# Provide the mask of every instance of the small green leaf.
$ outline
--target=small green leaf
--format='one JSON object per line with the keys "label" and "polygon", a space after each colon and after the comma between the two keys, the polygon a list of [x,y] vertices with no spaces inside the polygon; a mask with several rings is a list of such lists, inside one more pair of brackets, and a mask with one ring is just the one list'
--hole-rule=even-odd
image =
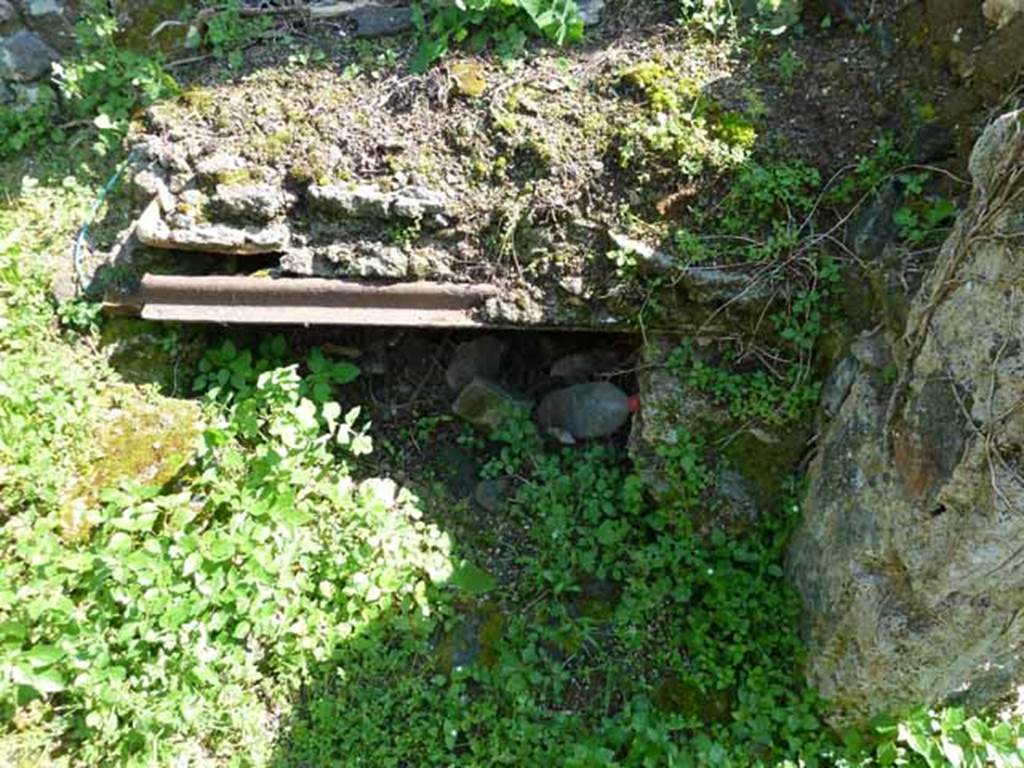
{"label": "small green leaf", "polygon": [[206,550],[206,555],[212,562],[222,562],[231,558],[235,552],[235,543],[229,538],[222,535],[216,535],[207,543]]}
{"label": "small green leaf", "polygon": [[122,553],[132,548],[132,540],[130,535],[122,531],[118,531],[111,536],[107,546],[109,550],[114,553]]}
{"label": "small green leaf", "polygon": [[66,684],[62,675],[56,669],[45,669],[31,676],[29,685],[38,691],[43,694],[57,693],[65,690]]}
{"label": "small green leaf", "polygon": [[495,577],[472,562],[464,560],[454,572],[449,580],[450,584],[473,595],[483,595],[493,590],[497,584]]}
{"label": "small green leaf", "polygon": [[341,413],[341,406],[336,402],[325,402],[322,408],[322,416],[332,430],[340,417]]}
{"label": "small green leaf", "polygon": [[960,768],[963,766],[965,757],[963,748],[943,736],[941,744],[942,753],[946,759],[953,768]]}
{"label": "small green leaf", "polygon": [[599,543],[605,546],[610,546],[621,540],[625,534],[624,525],[619,521],[608,519],[601,523],[595,532],[595,537]]}
{"label": "small green leaf", "polygon": [[191,552],[186,558],[183,565],[182,574],[183,578],[187,578],[197,571],[202,566],[203,558],[199,552]]}
{"label": "small green leaf", "polygon": [[52,665],[64,657],[65,653],[53,645],[40,645],[32,648],[23,654],[22,658],[26,660],[34,669],[41,669]]}
{"label": "small green leaf", "polygon": [[27,637],[27,628],[23,623],[14,621],[4,621],[0,623],[0,639],[20,641]]}

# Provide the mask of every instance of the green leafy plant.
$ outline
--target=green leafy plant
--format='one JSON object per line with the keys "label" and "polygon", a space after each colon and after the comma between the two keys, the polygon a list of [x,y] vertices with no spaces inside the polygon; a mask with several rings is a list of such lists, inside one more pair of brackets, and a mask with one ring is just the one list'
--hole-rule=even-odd
{"label": "green leafy plant", "polygon": [[74,332],[89,334],[99,330],[102,311],[102,303],[79,299],[66,301],[58,304],[56,311],[57,316],[62,326]]}
{"label": "green leafy plant", "polygon": [[56,144],[64,140],[67,131],[59,126],[55,118],[58,108],[56,95],[50,88],[41,88],[38,92],[36,101],[31,104],[0,107],[0,159],[15,155],[28,147],[32,147],[49,143]]}
{"label": "green leafy plant", "polygon": [[230,0],[217,11],[206,19],[203,42],[211,48],[215,56],[226,60],[230,68],[237,69],[242,66],[244,49],[253,42],[259,39],[273,24],[271,17],[264,15],[249,17],[242,17],[240,0]]}
{"label": "green leafy plant", "polygon": [[732,417],[741,421],[760,421],[769,425],[782,426],[802,419],[816,407],[820,393],[820,382],[815,379],[806,365],[796,364],[787,367],[781,376],[774,376],[762,368],[746,371],[733,371],[726,365],[708,362],[695,355],[690,344],[684,341],[672,354],[668,363],[669,370],[680,376],[690,387],[710,394],[717,401],[725,406]]}
{"label": "green leafy plant", "polygon": [[77,54],[53,65],[54,81],[60,97],[59,101],[44,89],[39,102],[25,110],[4,108],[0,113],[0,128],[11,127],[10,131],[0,130],[0,158],[47,141],[57,143],[64,139],[67,129],[60,124],[88,124],[95,130],[98,138],[93,148],[102,155],[118,147],[134,110],[178,93],[177,84],[164,68],[159,54],[145,55],[120,46],[117,42],[117,21],[103,10],[92,10],[76,24]]}
{"label": "green leafy plant", "polygon": [[543,454],[542,440],[528,410],[514,405],[505,408],[504,417],[499,426],[492,430],[489,437],[492,442],[500,446],[497,454],[491,457],[482,470],[482,475],[489,478],[532,471],[536,465],[537,457]]}
{"label": "green leafy plant", "polygon": [[683,22],[713,35],[736,34],[738,30],[740,17],[745,18],[751,31],[765,34],[778,35],[798,22],[802,4],[793,0],[679,0]]}
{"label": "green leafy plant", "polygon": [[[65,353],[42,282],[21,271],[17,250],[7,249],[0,260],[8,322],[0,330],[4,386],[0,390],[0,464],[5,468],[0,484],[5,516],[0,538],[0,702],[5,721],[28,708],[44,712],[61,741],[82,763],[164,764],[211,749],[266,763],[272,734],[257,726],[267,697],[283,697],[305,678],[308,667],[386,610],[414,616],[426,603],[426,588],[451,573],[444,537],[419,520],[413,498],[385,480],[354,480],[346,457],[364,454],[371,448],[356,407],[345,410],[329,397],[358,371],[311,353],[305,377],[293,366],[276,367],[227,344],[208,355],[208,421],[192,474],[173,490],[127,484],[102,490],[86,539],[67,540],[56,523],[59,483],[41,481],[57,470],[63,457],[83,454],[99,402],[91,392],[103,376]],[[270,339],[266,351],[281,354],[281,341]],[[36,409],[44,408],[52,421],[44,423]],[[375,533],[390,530],[386,542]]]}
{"label": "green leafy plant", "polygon": [[820,177],[816,169],[798,161],[768,164],[750,161],[744,163],[737,171],[726,194],[711,206],[694,210],[687,226],[676,230],[673,237],[676,253],[688,264],[710,261],[722,263],[741,259],[754,262],[768,262],[780,259],[797,250],[803,238],[820,193]]}
{"label": "green leafy plant", "polygon": [[941,710],[916,709],[902,718],[879,718],[875,723],[873,740],[880,741],[871,751],[874,759],[866,764],[883,766],[900,765],[936,768],[951,766],[958,768],[983,768],[987,766],[998,768],[1021,768],[1024,764],[1024,722],[1006,718],[985,718],[969,715],[963,708],[951,707]]}
{"label": "green leafy plant", "polygon": [[616,273],[621,279],[630,279],[635,275],[638,264],[638,258],[635,252],[628,249],[619,248],[610,250],[607,254],[607,257],[614,265]]}
{"label": "green leafy plant", "polygon": [[699,507],[705,490],[712,485],[711,474],[704,463],[704,445],[702,440],[689,434],[685,429],[678,429],[674,436],[674,441],[665,443],[658,448],[658,455],[663,463],[663,472],[671,487],[671,496],[674,503],[684,510],[691,511]]}
{"label": "green leafy plant", "polygon": [[796,76],[806,68],[806,63],[793,51],[788,49],[783,52],[779,58],[776,66],[780,77],[784,82],[789,83],[793,81]]}
{"label": "green leafy plant", "polygon": [[163,68],[160,56],[140,54],[118,45],[116,41],[117,23],[111,16],[97,13],[85,17],[75,26],[81,50],[76,57],[54,66],[55,78],[68,110],[76,118],[90,119],[98,132],[99,140],[94,147],[104,153],[118,146],[135,109],[176,94],[178,90],[176,82]]}
{"label": "green leafy plant", "polygon": [[731,3],[720,0],[680,0],[681,19],[685,23],[714,35],[735,31],[737,19]]}
{"label": "green leafy plant", "polygon": [[893,221],[896,226],[898,235],[910,246],[917,247],[937,244],[945,236],[950,220],[956,215],[956,207],[951,201],[943,197],[925,194],[925,186],[933,175],[928,171],[898,174],[897,179],[902,184],[904,196],[904,204],[893,213]]}
{"label": "green leafy plant", "polygon": [[699,264],[712,258],[712,252],[701,238],[693,232],[685,228],[680,228],[675,231],[672,236],[675,253],[679,256],[683,264],[687,266]]}
{"label": "green leafy plant", "polygon": [[419,47],[412,61],[413,70],[423,71],[446,54],[453,44],[466,44],[472,50],[480,50],[492,43],[504,59],[520,55],[529,36],[539,36],[560,45],[580,41],[583,33],[583,23],[575,0],[460,0],[451,4],[440,0],[422,0],[413,7],[413,20],[420,37]]}
{"label": "green leafy plant", "polygon": [[823,257],[820,264],[815,269],[815,282],[813,287],[797,291],[792,298],[786,311],[773,314],[771,320],[781,339],[803,353],[811,353],[824,330],[824,321],[827,310],[827,302],[832,291],[840,279],[838,264],[829,257]]}
{"label": "green leafy plant", "polygon": [[803,223],[803,218],[812,211],[821,181],[818,170],[796,161],[769,165],[749,163],[738,172],[721,206],[722,231],[726,234],[737,235],[771,227],[774,235],[781,231],[797,231]]}
{"label": "green leafy plant", "polygon": [[833,205],[848,205],[857,201],[858,197],[872,193],[899,168],[909,162],[908,155],[899,149],[891,136],[885,136],[879,140],[873,151],[859,157],[856,163],[849,173],[844,174],[825,191],[824,202]]}
{"label": "green leafy plant", "polygon": [[0,326],[0,510],[57,506],[69,476],[93,456],[90,420],[95,414],[100,400],[91,383],[104,377],[104,369],[93,369],[79,349],[61,343],[56,308],[46,295],[47,273],[33,266],[16,243],[0,244],[0,317],[4,318]]}

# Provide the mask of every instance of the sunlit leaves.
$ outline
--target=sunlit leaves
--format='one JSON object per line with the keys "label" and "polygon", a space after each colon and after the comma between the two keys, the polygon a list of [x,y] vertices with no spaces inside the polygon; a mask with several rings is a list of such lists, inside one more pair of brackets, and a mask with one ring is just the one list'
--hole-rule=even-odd
{"label": "sunlit leaves", "polygon": [[524,48],[528,35],[541,36],[559,45],[580,41],[583,34],[583,22],[575,0],[460,0],[454,3],[448,3],[441,0],[421,0],[413,5],[413,22],[419,33],[419,46],[411,62],[413,70],[423,71],[446,54],[452,45],[467,44],[472,50],[480,50],[492,42],[500,56],[507,59],[520,55]]}

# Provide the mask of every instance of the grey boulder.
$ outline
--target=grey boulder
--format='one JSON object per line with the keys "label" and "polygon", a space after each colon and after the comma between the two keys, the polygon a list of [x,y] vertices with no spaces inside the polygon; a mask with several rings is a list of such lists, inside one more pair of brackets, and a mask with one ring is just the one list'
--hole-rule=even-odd
{"label": "grey boulder", "polygon": [[[1024,244],[1019,237],[1024,216],[1024,111],[999,118],[976,144],[970,164],[974,185],[973,195],[915,300],[905,332],[895,335],[886,351],[877,338],[860,340],[852,353],[858,368],[811,465],[803,518],[788,552],[787,573],[804,601],[808,679],[832,705],[832,724],[862,723],[880,713],[953,701],[974,705],[996,704],[1024,681],[1024,444],[1024,301]],[[895,382],[890,367],[878,369],[891,355],[900,370]]]}
{"label": "grey boulder", "polygon": [[0,41],[0,78],[17,82],[29,82],[41,79],[50,73],[52,64],[60,58],[58,52],[50,46],[34,33],[22,30]]}

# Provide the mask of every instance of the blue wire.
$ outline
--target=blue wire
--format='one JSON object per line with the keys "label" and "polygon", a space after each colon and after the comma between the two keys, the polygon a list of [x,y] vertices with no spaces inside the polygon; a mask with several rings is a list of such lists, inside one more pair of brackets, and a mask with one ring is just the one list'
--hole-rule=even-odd
{"label": "blue wire", "polygon": [[89,235],[89,228],[94,221],[101,207],[124,171],[133,161],[137,151],[133,150],[117,168],[101,190],[79,230],[73,245],[72,254],[74,268],[81,294],[87,294],[91,286],[91,281],[86,281],[83,269],[81,250]]}

